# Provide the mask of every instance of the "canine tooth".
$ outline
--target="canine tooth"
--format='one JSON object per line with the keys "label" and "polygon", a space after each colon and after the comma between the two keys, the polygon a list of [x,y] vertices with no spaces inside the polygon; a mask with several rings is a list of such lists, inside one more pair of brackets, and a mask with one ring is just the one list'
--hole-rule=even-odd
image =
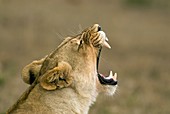
{"label": "canine tooth", "polygon": [[113,77],[113,73],[114,72],[110,71],[109,77]]}
{"label": "canine tooth", "polygon": [[106,39],[104,40],[109,41],[107,37],[104,38]]}
{"label": "canine tooth", "polygon": [[105,40],[103,43],[103,47],[104,45],[105,47],[110,49],[111,47]]}
{"label": "canine tooth", "polygon": [[113,76],[113,72],[111,70],[110,73],[108,77],[105,77],[105,79],[114,79],[112,80],[117,81],[117,74],[116,72]]}
{"label": "canine tooth", "polygon": [[113,78],[113,74],[111,70],[110,73],[108,77],[106,77],[106,79],[110,79]]}
{"label": "canine tooth", "polygon": [[117,80],[117,73],[115,73],[113,77],[114,80]]}

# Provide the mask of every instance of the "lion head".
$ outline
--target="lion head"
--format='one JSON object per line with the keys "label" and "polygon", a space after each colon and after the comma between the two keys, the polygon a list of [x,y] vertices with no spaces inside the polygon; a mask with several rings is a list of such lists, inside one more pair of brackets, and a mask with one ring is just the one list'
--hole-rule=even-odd
{"label": "lion head", "polygon": [[[94,24],[93,26],[89,27],[84,30],[79,34],[75,36],[65,38],[65,40],[50,54],[44,58],[38,61],[34,61],[23,69],[22,74],[23,79],[25,82],[30,84],[33,83],[36,77],[39,76],[41,77],[41,80],[40,80],[42,87],[48,90],[53,90],[57,88],[62,88],[71,85],[72,81],[71,82],[73,76],[74,80],[75,80],[83,74],[91,73],[91,75],[85,75],[87,76],[95,78],[93,77],[98,77],[100,84],[105,85],[116,85],[117,83],[116,79],[116,75],[114,76],[112,75],[112,71],[110,71],[110,76],[105,76],[99,73],[98,71],[98,67],[100,55],[103,46],[104,47],[110,48],[112,47],[108,44],[108,40],[105,33],[102,30],[101,26],[97,25],[99,24]],[[56,73],[60,72],[60,76],[56,77]],[[66,77],[69,77],[67,81],[67,84],[63,84],[66,83]],[[59,82],[63,82],[64,83],[59,83]],[[75,74],[75,72],[77,73],[79,74]],[[63,67],[58,67],[61,66]]]}
{"label": "lion head", "polygon": [[[117,81],[112,78],[112,76],[109,78],[106,76],[101,75],[98,71],[98,66],[100,54],[100,52],[103,46],[109,48],[111,48],[109,44],[107,42],[108,40],[105,34],[101,29],[101,28],[98,24],[94,24],[94,25],[82,31],[82,33],[72,37],[68,37],[59,45],[57,49],[48,56],[44,61],[40,71],[40,75],[42,75],[48,71],[58,66],[59,64],[64,62],[70,64],[65,66],[68,66],[72,69],[68,71],[71,73],[79,72],[79,76],[85,72],[88,73],[92,73],[92,75],[97,75],[101,84],[116,85],[117,83]],[[51,90],[48,85],[48,84],[44,83],[46,84],[42,84],[45,89]],[[76,76],[75,78],[75,74],[73,75],[74,79],[78,77]],[[47,79],[47,78],[44,79],[47,80],[42,82],[48,82]],[[52,91],[55,88],[57,87],[55,86],[54,85]],[[54,82],[55,80],[51,81],[49,82]],[[52,71],[50,72],[54,72],[56,71]],[[69,85],[71,84],[67,84],[67,86]],[[59,81],[60,80],[56,81],[59,82]],[[67,77],[69,76],[64,76]]]}

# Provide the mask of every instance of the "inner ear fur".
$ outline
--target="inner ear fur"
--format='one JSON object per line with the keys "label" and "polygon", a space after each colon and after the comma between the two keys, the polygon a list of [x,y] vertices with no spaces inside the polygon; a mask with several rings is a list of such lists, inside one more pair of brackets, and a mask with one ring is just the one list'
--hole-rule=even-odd
{"label": "inner ear fur", "polygon": [[40,84],[44,89],[49,90],[54,90],[59,89],[70,86],[72,83],[73,77],[71,75],[72,67],[66,62],[62,62],[64,61],[60,62],[59,62],[57,67],[52,68],[54,69],[49,70],[44,74],[41,76],[40,77],[39,82],[40,80]]}

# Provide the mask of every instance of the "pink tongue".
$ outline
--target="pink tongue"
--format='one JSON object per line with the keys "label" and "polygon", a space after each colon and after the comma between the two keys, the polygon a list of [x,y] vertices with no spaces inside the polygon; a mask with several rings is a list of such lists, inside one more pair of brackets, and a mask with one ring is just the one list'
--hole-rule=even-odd
{"label": "pink tongue", "polygon": [[100,73],[100,74],[102,77],[106,77],[106,76]]}
{"label": "pink tongue", "polygon": [[106,78],[110,77],[106,75],[100,73],[101,76],[105,78]]}

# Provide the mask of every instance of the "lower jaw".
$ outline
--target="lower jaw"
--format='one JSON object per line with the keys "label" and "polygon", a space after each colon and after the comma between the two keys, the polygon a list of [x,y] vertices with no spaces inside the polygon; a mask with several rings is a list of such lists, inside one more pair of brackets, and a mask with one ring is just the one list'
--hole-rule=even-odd
{"label": "lower jaw", "polygon": [[104,85],[117,85],[118,82],[112,78],[108,79],[104,77],[106,76],[102,76],[99,72],[98,74],[98,78],[101,84]]}

